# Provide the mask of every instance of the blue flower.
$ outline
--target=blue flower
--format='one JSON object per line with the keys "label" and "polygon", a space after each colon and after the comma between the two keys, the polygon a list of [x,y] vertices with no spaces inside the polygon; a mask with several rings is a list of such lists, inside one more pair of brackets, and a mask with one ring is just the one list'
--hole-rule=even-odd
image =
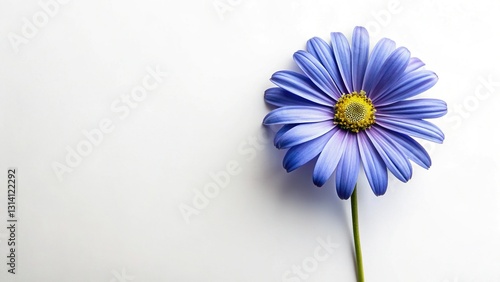
{"label": "blue flower", "polygon": [[277,107],[264,117],[264,125],[283,125],[273,140],[278,149],[288,149],[283,161],[284,167],[289,173],[317,157],[313,173],[313,183],[321,187],[335,172],[335,183],[338,195],[342,199],[348,199],[354,190],[361,166],[375,195],[382,195],[387,191],[388,171],[405,183],[412,177],[412,167],[410,160],[427,169],[432,165],[427,151],[412,137],[416,137],[438,143],[443,143],[444,134],[438,127],[426,120],[443,116],[447,111],[446,103],[442,100],[425,98],[412,98],[434,86],[438,79],[434,72],[423,69],[424,63],[411,55],[405,47],[396,48],[395,42],[385,38],[379,41],[369,54],[369,35],[364,27],[356,27],[353,32],[352,45],[342,33],[331,33],[331,45],[319,38],[312,38],[307,42],[306,51],[297,51],[293,57],[302,73],[285,70],[272,74],[271,81],[279,87],[267,89],[265,93],[266,102]]}

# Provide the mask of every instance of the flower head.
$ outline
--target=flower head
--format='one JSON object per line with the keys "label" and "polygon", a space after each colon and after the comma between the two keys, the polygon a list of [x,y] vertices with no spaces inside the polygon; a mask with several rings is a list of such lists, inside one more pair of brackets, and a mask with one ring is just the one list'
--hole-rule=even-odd
{"label": "flower head", "polygon": [[342,33],[335,32],[331,34],[331,45],[319,38],[312,38],[307,42],[306,51],[299,50],[292,56],[303,73],[285,70],[274,73],[270,80],[279,87],[267,89],[265,93],[266,102],[278,107],[264,117],[264,125],[284,125],[276,134],[274,142],[279,149],[288,149],[283,161],[284,167],[289,173],[317,157],[313,173],[313,183],[321,187],[335,172],[335,185],[340,199],[348,199],[352,193],[362,166],[373,192],[378,196],[386,192],[388,181],[388,171],[405,183],[412,177],[412,167],[410,160],[425,168],[430,168],[431,160],[427,152],[413,137],[417,137],[438,143],[444,141],[444,134],[438,127],[425,120],[442,116],[447,112],[446,102],[436,99],[412,98],[429,89],[437,82],[438,78],[434,72],[423,69],[423,61],[410,56],[410,52],[404,47],[397,48],[393,41],[385,38],[379,41],[370,54],[368,31],[362,27],[355,27],[351,45]]}

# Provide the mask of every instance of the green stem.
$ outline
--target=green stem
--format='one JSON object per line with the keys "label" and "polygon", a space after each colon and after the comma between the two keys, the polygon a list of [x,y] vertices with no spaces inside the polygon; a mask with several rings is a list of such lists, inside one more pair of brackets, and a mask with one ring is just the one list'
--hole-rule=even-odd
{"label": "green stem", "polygon": [[357,267],[356,268],[358,282],[364,282],[364,276],[361,247],[359,232],[358,216],[357,199],[357,189],[356,186],[351,196],[351,208],[353,228],[354,243],[355,245],[356,263]]}

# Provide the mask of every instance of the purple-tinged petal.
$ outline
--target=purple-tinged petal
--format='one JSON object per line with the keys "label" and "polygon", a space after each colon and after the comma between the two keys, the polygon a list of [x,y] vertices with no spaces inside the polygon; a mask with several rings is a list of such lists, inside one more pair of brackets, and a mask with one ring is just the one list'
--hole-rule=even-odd
{"label": "purple-tinged petal", "polygon": [[292,128],[296,126],[295,124],[284,124],[276,133],[274,139],[274,145],[279,149],[280,149],[279,145],[279,141],[283,135],[284,134],[288,131],[292,129]]}
{"label": "purple-tinged petal", "polygon": [[385,128],[391,130],[401,133],[438,143],[442,143],[444,139],[444,133],[435,125],[429,122],[424,120],[399,118],[395,119],[385,117],[377,119],[376,123]]}
{"label": "purple-tinged petal", "polygon": [[339,198],[344,199],[348,199],[351,195],[356,185],[359,172],[360,168],[360,157],[359,150],[357,142],[357,138],[355,134],[348,133],[346,137],[347,138],[346,142],[347,142],[345,150],[340,160],[336,170],[336,188]]}
{"label": "purple-tinged petal", "polygon": [[339,161],[347,145],[347,133],[343,130],[337,130],[334,134],[329,141],[325,146],[319,156],[313,171],[313,183],[317,186],[321,187],[330,177],[336,168]]}
{"label": "purple-tinged petal", "polygon": [[383,134],[387,136],[389,140],[393,141],[396,146],[405,153],[408,158],[423,168],[427,169],[432,165],[431,159],[425,148],[412,138],[408,136],[391,130],[385,129],[381,127],[378,127],[379,130],[383,131]]}
{"label": "purple-tinged petal", "polygon": [[338,91],[334,82],[332,78],[328,72],[325,68],[314,56],[307,52],[302,50],[299,50],[292,56],[299,67],[311,80],[316,86],[328,95],[334,99]]}
{"label": "purple-tinged petal", "polygon": [[417,70],[425,65],[420,59],[415,57],[411,57],[408,64],[407,68],[405,69],[405,73],[409,73],[414,71]]}
{"label": "purple-tinged petal", "polygon": [[352,85],[351,57],[351,52],[348,41],[344,34],[336,32],[331,33],[332,48],[334,57],[343,80],[345,86],[346,86],[348,93],[351,93],[353,88]]}
{"label": "purple-tinged petal", "polygon": [[294,170],[307,163],[320,154],[323,149],[327,143],[331,138],[339,129],[338,127],[334,127],[334,128],[325,134],[319,137],[309,141],[296,146],[290,148],[286,153],[283,160],[283,167],[289,172]]}
{"label": "purple-tinged petal", "polygon": [[298,106],[289,106],[275,109],[266,115],[263,122],[265,125],[278,124],[295,124],[304,123],[319,122],[329,120],[333,120],[333,109],[330,109],[322,107]]}
{"label": "purple-tinged petal", "polygon": [[396,102],[385,106],[377,107],[377,117],[381,116],[399,118],[420,119],[437,118],[442,116],[447,113],[447,106],[445,102],[441,100],[437,99],[417,99],[413,100],[405,100]]}
{"label": "purple-tinged petal", "polygon": [[353,90],[359,93],[362,89],[363,81],[365,75],[366,69],[368,63],[369,47],[369,36],[367,30],[363,27],[355,27],[352,38],[352,78]]}
{"label": "purple-tinged petal", "polygon": [[318,106],[320,105],[310,101],[302,98],[288,91],[278,87],[273,87],[275,88],[270,88],[265,91],[264,96],[265,101],[270,104],[277,107],[290,106]]}
{"label": "purple-tinged petal", "polygon": [[343,93],[347,93],[347,90],[345,86],[333,56],[333,52],[331,46],[323,40],[319,38],[315,37],[307,41],[306,50],[311,54],[323,65],[330,75],[335,83],[335,88],[337,91],[333,93],[335,99],[339,99]]}
{"label": "purple-tinged petal", "polygon": [[389,170],[400,180],[403,182],[407,182],[411,178],[412,174],[412,167],[405,154],[400,150],[385,136],[383,131],[378,129],[377,126],[373,126],[372,128],[366,131],[367,136],[368,136]]}
{"label": "purple-tinged petal", "polygon": [[330,106],[334,103],[332,98],[327,95],[317,88],[311,80],[307,77],[299,73],[294,72],[284,70],[286,71],[279,71],[273,74],[271,81],[280,87],[302,98],[316,103],[322,105],[326,106]]}
{"label": "purple-tinged petal", "polygon": [[370,55],[363,82],[363,86],[362,88],[367,94],[371,99],[370,93],[373,88],[379,79],[379,74],[381,70],[382,66],[386,60],[396,47],[395,42],[387,38],[383,38],[376,44]]}
{"label": "purple-tinged petal", "polygon": [[388,175],[387,168],[384,163],[382,159],[364,131],[362,131],[357,134],[358,139],[358,143],[360,155],[364,170],[369,183],[372,190],[376,196],[380,196],[386,193],[388,182]]}
{"label": "purple-tinged petal", "polygon": [[378,98],[378,94],[380,90],[382,90],[389,85],[392,85],[403,76],[405,70],[408,64],[410,57],[410,52],[405,47],[400,47],[395,50],[387,59],[383,65],[378,75],[374,80],[376,80],[375,85],[372,89],[370,97],[375,102]]}
{"label": "purple-tinged petal", "polygon": [[386,90],[382,90],[377,97],[378,98],[372,102],[377,106],[386,105],[397,101],[404,100],[411,97],[419,94],[429,89],[437,83],[438,79],[437,75],[433,72],[425,70],[416,71],[406,74],[399,80]]}
{"label": "purple-tinged petal", "polygon": [[277,148],[289,148],[298,145],[316,138],[324,134],[329,131],[335,126],[333,121],[322,121],[324,122],[310,123],[306,123],[297,125],[289,130],[285,133],[281,135],[276,144]]}

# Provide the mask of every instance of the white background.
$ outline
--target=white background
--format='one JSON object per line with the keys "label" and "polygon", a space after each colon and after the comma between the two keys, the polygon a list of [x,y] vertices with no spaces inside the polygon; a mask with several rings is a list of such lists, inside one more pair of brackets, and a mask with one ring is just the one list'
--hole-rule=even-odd
{"label": "white background", "polygon": [[[437,85],[423,95],[444,99],[449,105],[449,114],[436,122],[447,135],[443,146],[424,142],[434,161],[430,171],[414,166],[414,176],[407,185],[392,178],[386,196],[374,197],[363,175],[359,181],[360,221],[366,281],[500,281],[500,188],[498,175],[500,155],[497,137],[500,82],[498,34],[500,3],[488,0],[464,1],[302,1],[199,0],[195,1],[69,1],[52,6],[50,16],[37,1],[1,0],[0,9],[0,198],[0,226],[7,225],[7,167],[18,167],[17,275],[7,274],[7,228],[0,228],[0,281],[265,281],[355,281],[349,202],[338,200],[331,181],[319,189],[311,183],[311,164],[288,175],[281,166],[283,152],[272,147],[271,132],[260,125],[269,108],[263,101],[263,91],[273,85],[268,81],[274,71],[293,68],[292,53],[305,47],[306,40],[316,35],[327,40],[331,31],[341,31],[350,38],[354,26],[362,25],[370,29],[372,44],[382,37],[390,37],[427,63],[441,78]],[[129,96],[156,67],[167,75],[125,115],[121,97]],[[89,149],[83,130],[95,132],[104,120],[113,128]],[[205,202],[198,193],[215,182],[210,175],[218,175],[222,189]],[[333,241],[336,249],[319,262],[313,255],[321,245],[318,240]],[[79,145],[86,155],[71,168],[65,160],[69,150],[77,150]],[[61,182],[54,170],[54,164],[66,165],[73,171],[63,173]],[[294,264],[301,267],[308,279],[292,274]],[[190,206],[197,212],[186,217],[179,208]],[[233,175],[224,178],[228,164]],[[29,31],[27,20],[36,27]]]}

